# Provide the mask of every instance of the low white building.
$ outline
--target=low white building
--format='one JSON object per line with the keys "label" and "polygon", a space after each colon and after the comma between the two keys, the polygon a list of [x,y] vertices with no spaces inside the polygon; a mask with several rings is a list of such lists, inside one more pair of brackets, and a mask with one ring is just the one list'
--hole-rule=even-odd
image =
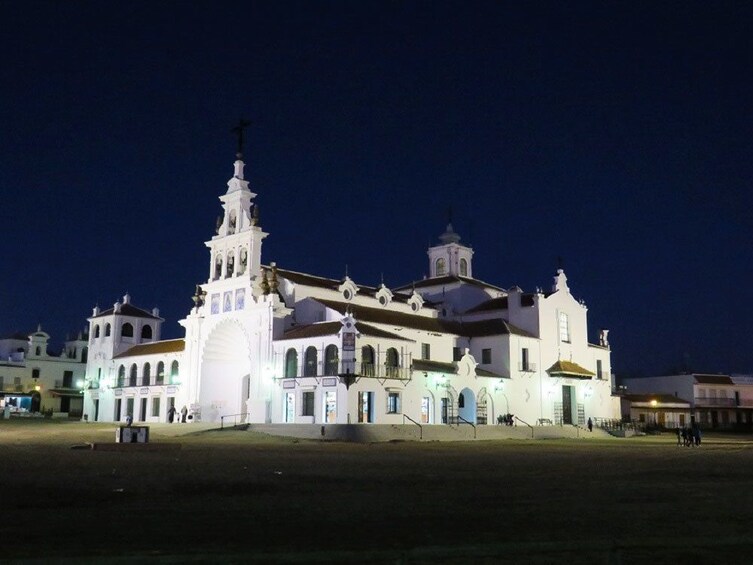
{"label": "low white building", "polygon": [[698,423],[701,427],[715,429],[753,429],[753,379],[748,376],[739,376],[690,373],[686,374],[621,379],[628,397],[633,394],[652,395],[668,394],[687,402],[686,415],[679,417],[669,425],[667,414],[676,413],[675,409],[665,411],[660,404],[651,410],[660,426],[673,427],[677,424],[684,425]]}
{"label": "low white building", "polygon": [[338,281],[262,263],[262,242],[267,235],[258,224],[258,212],[239,156],[226,192],[219,197],[224,212],[215,234],[205,243],[209,251],[208,280],[196,288],[195,306],[180,323],[185,329],[185,339],[160,341],[161,317],[132,305],[128,296],[103,313],[96,308],[91,318],[85,411],[98,421],[119,421],[131,414],[135,421],[166,421],[170,406],[188,408],[191,420],[218,421],[223,415],[253,423],[361,423],[492,424],[509,413],[528,423],[584,424],[588,417],[619,418],[619,400],[612,396],[610,352],[606,331],[601,331],[598,345],[588,342],[587,307],[571,295],[564,271],[558,270],[551,291],[524,292],[516,287],[506,290],[473,277],[473,252],[448,225],[438,244],[429,248],[429,278],[396,289],[359,284],[347,277]]}
{"label": "low white building", "polygon": [[48,350],[50,335],[43,331],[40,326],[37,331],[29,333],[15,333],[0,339],[0,408],[4,409],[7,404],[13,413],[30,414],[43,412],[58,417],[82,417],[83,397],[83,390],[88,354],[88,336],[80,333],[76,338],[66,340],[64,347],[58,355]]}

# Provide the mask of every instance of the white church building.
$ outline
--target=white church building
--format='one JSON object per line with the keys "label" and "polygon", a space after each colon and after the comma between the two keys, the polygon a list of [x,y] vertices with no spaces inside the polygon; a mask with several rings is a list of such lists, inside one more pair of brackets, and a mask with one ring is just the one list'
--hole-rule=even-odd
{"label": "white church building", "polygon": [[601,330],[598,345],[588,342],[587,307],[572,296],[563,270],[557,271],[551,291],[524,292],[516,286],[507,290],[473,278],[473,248],[463,244],[451,224],[428,251],[430,277],[405,287],[365,286],[350,279],[334,280],[262,263],[262,244],[267,235],[260,226],[240,152],[225,193],[219,196],[224,213],[215,235],[208,240],[208,275],[206,283],[196,287],[195,305],[180,323],[185,329],[184,339],[160,340],[162,319],[157,310],[148,311],[134,306],[128,294],[106,311],[95,308],[89,320],[89,349],[83,410],[90,421],[123,421],[130,414],[135,422],[166,422],[170,406],[187,408],[189,421],[215,422],[226,416],[250,423],[367,424],[402,424],[408,420],[423,424],[495,424],[509,413],[529,424],[584,424],[587,418],[619,418],[619,400],[613,396],[608,332]]}

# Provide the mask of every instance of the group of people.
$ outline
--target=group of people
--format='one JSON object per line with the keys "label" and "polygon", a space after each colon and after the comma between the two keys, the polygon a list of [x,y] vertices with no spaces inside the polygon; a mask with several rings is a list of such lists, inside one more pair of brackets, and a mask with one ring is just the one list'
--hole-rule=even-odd
{"label": "group of people", "polygon": [[[168,418],[168,423],[174,423],[177,411],[174,405],[171,405],[167,412]],[[180,413],[180,417],[178,421],[182,423],[186,423],[187,419],[188,410],[185,404],[181,409]]]}
{"label": "group of people", "polygon": [[701,443],[701,432],[700,427],[696,424],[694,424],[690,427],[677,427],[676,431],[677,437],[677,446],[693,447],[691,446],[700,447]]}
{"label": "group of people", "polygon": [[514,415],[510,413],[503,415],[498,415],[497,420],[498,424],[502,425],[513,426],[514,424]]}

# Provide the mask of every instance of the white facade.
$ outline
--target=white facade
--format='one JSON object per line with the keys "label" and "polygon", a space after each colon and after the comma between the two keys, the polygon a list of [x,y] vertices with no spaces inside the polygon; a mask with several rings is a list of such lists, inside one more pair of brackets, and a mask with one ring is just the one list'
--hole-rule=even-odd
{"label": "white facade", "polygon": [[[626,387],[627,397],[633,393],[652,394],[669,394],[686,401],[689,405],[688,419],[705,428],[733,429],[753,429],[753,378],[746,376],[738,376],[691,373],[685,374],[623,379],[622,384]],[[658,423],[666,427],[673,427],[665,424],[661,408],[655,410]]]}
{"label": "white facade", "polygon": [[[187,407],[191,420],[217,421],[223,416],[252,423],[361,423],[492,424],[509,412],[531,425],[546,423],[584,424],[588,417],[619,418],[619,402],[612,395],[610,352],[604,331],[600,345],[588,344],[587,308],[571,296],[564,272],[558,272],[551,292],[526,293],[516,287],[508,291],[473,278],[473,252],[448,225],[438,245],[428,248],[430,278],[396,289],[360,285],[348,278],[335,280],[278,268],[273,262],[262,266],[262,243],[267,234],[261,230],[252,194],[239,156],[226,192],[220,198],[223,213],[214,236],[205,243],[209,251],[208,280],[196,288],[195,305],[182,322],[185,339],[159,342],[160,318],[125,302],[90,318],[90,349],[85,410],[101,421],[124,419],[129,412],[136,421],[166,421],[169,406]],[[178,368],[157,380],[154,366]],[[132,324],[132,337],[123,337],[118,331],[126,323]],[[148,339],[139,332],[145,326],[153,327]],[[104,336],[104,324],[110,324],[112,334]]]}
{"label": "white facade", "polygon": [[57,355],[48,351],[49,335],[39,327],[37,331],[29,334],[16,334],[0,339],[0,408],[4,408],[7,403],[15,413],[50,413],[55,417],[82,417],[83,396],[82,392],[86,372],[88,353],[88,337],[80,333],[76,338],[66,340],[63,350]]}

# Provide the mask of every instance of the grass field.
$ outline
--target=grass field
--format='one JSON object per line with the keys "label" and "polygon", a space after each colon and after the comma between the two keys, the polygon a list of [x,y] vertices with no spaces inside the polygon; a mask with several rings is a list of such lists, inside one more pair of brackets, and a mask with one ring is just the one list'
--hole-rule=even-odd
{"label": "grass field", "polygon": [[266,437],[249,432],[212,430],[189,425],[152,425],[152,444],[180,444],[180,450],[116,452],[71,448],[87,442],[114,442],[114,425],[12,420],[0,422],[0,537],[4,559],[189,562],[494,563],[502,561],[524,563],[625,563],[658,559],[672,563],[750,563],[753,559],[753,442],[749,436],[707,436],[701,449],[678,448],[672,435],[628,439],[364,444],[313,442]]}

